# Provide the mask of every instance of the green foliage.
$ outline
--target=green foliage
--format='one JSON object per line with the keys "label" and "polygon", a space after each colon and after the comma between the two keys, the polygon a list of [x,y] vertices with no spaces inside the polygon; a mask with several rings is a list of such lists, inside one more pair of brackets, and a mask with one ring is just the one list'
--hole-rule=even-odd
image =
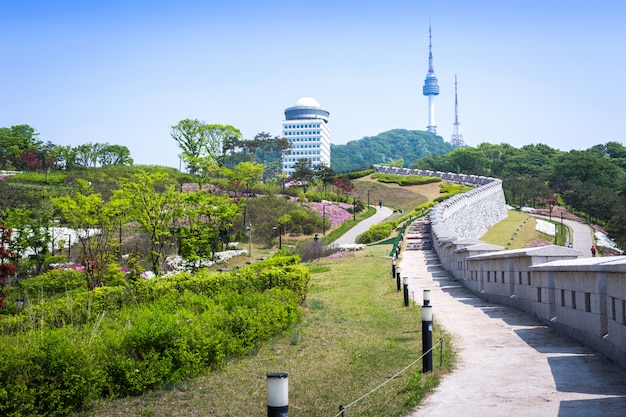
{"label": "green foliage", "polygon": [[[39,297],[28,301],[24,308],[3,322],[5,335],[0,337],[0,413],[9,416],[60,416],[87,409],[91,400],[101,395],[112,397],[138,394],[165,384],[180,382],[205,370],[221,368],[229,358],[246,354],[261,340],[293,327],[301,318],[300,306],[308,292],[310,273],[297,256],[278,256],[229,273],[212,273],[182,274],[166,279],[141,280],[130,286],[100,287],[88,292],[80,286],[74,273],[66,271],[50,274],[47,279],[39,278],[23,286],[40,291]],[[56,276],[77,289],[61,291],[62,284],[50,282]]]}
{"label": "green foliage", "polygon": [[386,164],[403,159],[406,167],[428,155],[438,155],[448,153],[454,148],[439,136],[423,131],[412,131],[401,129],[395,129],[370,137],[365,137],[359,140],[351,141],[344,145],[337,145],[331,144],[331,167],[337,172],[346,172],[370,167],[375,164]]}
{"label": "green foliage", "polygon": [[18,182],[24,183],[43,184],[60,184],[64,183],[69,173],[58,171],[48,173],[28,172],[24,172],[9,176],[6,180],[11,183]]}
{"label": "green foliage", "polygon": [[39,332],[32,332],[18,341],[3,337],[0,346],[0,354],[3,359],[0,364],[0,414],[7,417],[32,416],[66,416],[75,411],[84,410],[91,401],[99,396],[106,383],[103,370],[94,365],[94,348],[84,342],[84,335],[75,329],[65,329],[45,329]]}
{"label": "green foliage", "polygon": [[346,179],[351,180],[361,178],[374,173],[376,171],[373,169],[366,169],[368,170],[354,171],[341,174],[338,174],[337,177]]}
{"label": "green foliage", "polygon": [[362,244],[366,244],[382,240],[390,236],[393,230],[397,227],[397,223],[393,221],[378,224],[371,226],[369,230],[359,235],[356,239],[356,243]]}
{"label": "green foliage", "polygon": [[438,177],[423,176],[413,175],[401,175],[381,173],[372,174],[372,178],[384,183],[395,183],[401,186],[420,185],[443,181]]}

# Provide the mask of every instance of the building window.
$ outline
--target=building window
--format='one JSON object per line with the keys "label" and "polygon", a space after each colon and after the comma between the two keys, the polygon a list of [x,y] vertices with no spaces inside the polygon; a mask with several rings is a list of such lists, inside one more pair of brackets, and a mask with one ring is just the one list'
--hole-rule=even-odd
{"label": "building window", "polygon": [[531,283],[531,272],[529,271],[527,271],[527,283],[530,287]]}
{"label": "building window", "polygon": [[564,307],[565,305],[565,292],[562,288],[560,292],[561,296],[561,306]]}
{"label": "building window", "polygon": [[537,300],[538,302],[542,302],[542,294],[541,287],[538,287],[537,290]]}
{"label": "building window", "polygon": [[571,293],[571,299],[572,309],[576,309],[576,293],[577,292],[573,291]]}
{"label": "building window", "polygon": [[519,271],[518,276],[518,281],[519,285],[522,285],[522,273],[523,272]]}
{"label": "building window", "polygon": [[587,312],[591,312],[591,302],[590,293],[586,292],[585,295],[585,311]]}

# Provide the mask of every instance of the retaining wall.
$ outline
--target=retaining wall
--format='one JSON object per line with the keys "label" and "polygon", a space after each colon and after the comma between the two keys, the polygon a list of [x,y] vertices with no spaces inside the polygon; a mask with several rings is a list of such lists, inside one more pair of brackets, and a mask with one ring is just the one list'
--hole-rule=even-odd
{"label": "retaining wall", "polygon": [[475,185],[475,190],[454,197],[435,206],[431,214],[433,248],[437,253],[443,268],[478,296],[485,300],[524,310],[559,332],[578,340],[602,353],[620,365],[626,368],[626,256],[583,258],[581,252],[573,249],[557,246],[509,250],[477,240],[489,227],[506,216],[506,208],[500,180],[488,178],[430,171],[377,167],[382,172],[436,176],[452,181]]}

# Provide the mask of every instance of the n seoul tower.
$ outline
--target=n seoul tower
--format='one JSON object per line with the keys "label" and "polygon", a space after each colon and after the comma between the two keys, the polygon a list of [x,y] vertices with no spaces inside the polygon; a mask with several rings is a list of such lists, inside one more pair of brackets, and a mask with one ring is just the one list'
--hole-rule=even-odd
{"label": "n seoul tower", "polygon": [[434,73],[433,65],[432,46],[432,41],[431,28],[429,24],[429,67],[423,88],[423,95],[428,96],[429,112],[427,131],[436,135],[435,114],[435,109],[434,102],[435,96],[439,94],[439,90],[438,81]]}

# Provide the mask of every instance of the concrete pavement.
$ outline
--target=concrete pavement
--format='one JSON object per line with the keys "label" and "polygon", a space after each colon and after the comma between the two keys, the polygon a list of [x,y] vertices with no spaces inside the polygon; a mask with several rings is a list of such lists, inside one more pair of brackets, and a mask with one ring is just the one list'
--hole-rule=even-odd
{"label": "concrete pavement", "polygon": [[331,246],[339,246],[345,244],[354,244],[357,236],[368,230],[372,225],[377,224],[383,221],[393,214],[393,209],[386,207],[373,206],[376,208],[376,213],[372,216],[360,222],[331,244]]}
{"label": "concrete pavement", "polygon": [[601,355],[573,340],[559,335],[522,311],[489,303],[479,299],[441,268],[436,252],[403,250],[399,263],[403,274],[409,278],[409,291],[416,293],[416,301],[421,302],[422,289],[430,289],[434,320],[449,332],[458,354],[458,365],[452,373],[444,377],[440,385],[409,417],[437,417],[460,416],[467,417],[502,416],[581,417],[598,416],[613,417],[626,416],[626,371]]}

